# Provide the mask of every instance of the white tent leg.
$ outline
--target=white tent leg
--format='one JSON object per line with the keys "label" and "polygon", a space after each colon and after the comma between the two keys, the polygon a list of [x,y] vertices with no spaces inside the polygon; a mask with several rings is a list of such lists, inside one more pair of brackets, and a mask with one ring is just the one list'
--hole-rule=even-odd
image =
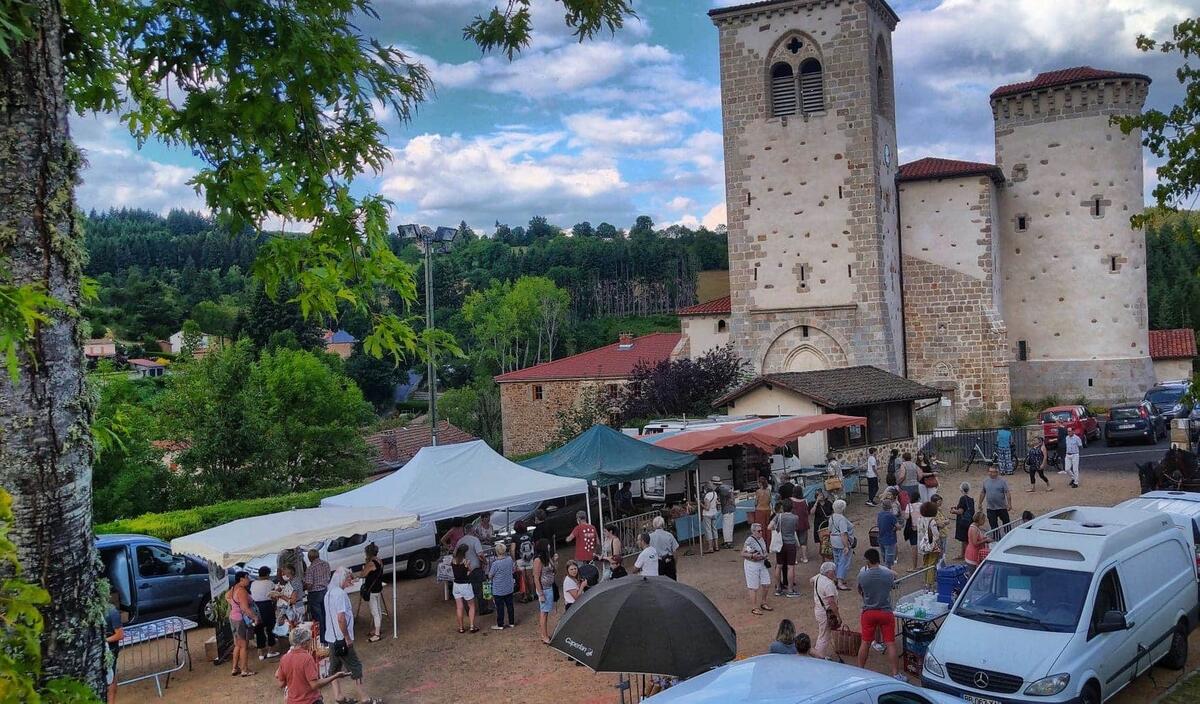
{"label": "white tent leg", "polygon": [[398,574],[396,548],[396,532],[393,528],[392,533],[392,599],[393,603],[392,608],[393,634],[394,639],[398,638],[398,619],[397,596],[397,584]]}
{"label": "white tent leg", "polygon": [[591,487],[589,486],[585,495],[585,504],[587,515],[588,524],[592,524],[591,499]]}
{"label": "white tent leg", "polygon": [[704,529],[702,513],[702,504],[701,487],[698,466],[695,472],[695,483],[697,499],[697,517],[698,521],[697,525],[698,531],[697,536],[699,540],[700,550],[700,555],[703,556],[704,552],[703,548],[704,542]]}

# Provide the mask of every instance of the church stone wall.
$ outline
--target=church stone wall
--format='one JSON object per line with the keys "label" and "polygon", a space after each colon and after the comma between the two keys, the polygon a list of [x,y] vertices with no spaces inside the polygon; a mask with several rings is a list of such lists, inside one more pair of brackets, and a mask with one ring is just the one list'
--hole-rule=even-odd
{"label": "church stone wall", "polygon": [[1003,412],[1010,408],[1007,357],[1007,334],[996,306],[994,231],[996,186],[988,175],[900,183],[906,348],[909,378],[942,389],[953,403],[958,418],[973,410]]}
{"label": "church stone wall", "polygon": [[[767,358],[808,359],[780,336],[800,337],[806,320],[823,333],[821,352],[850,364],[872,364],[897,373],[902,373],[894,177],[896,151],[893,109],[876,109],[875,65],[880,44],[890,55],[890,32],[895,22],[882,4],[868,0],[797,0],[718,15],[714,19],[719,31],[731,282],[732,334],[737,350],[761,371]],[[823,66],[825,111],[771,118],[767,76],[774,60],[797,63],[805,57],[817,58]],[[800,44],[789,57],[793,37]]]}
{"label": "church stone wall", "polygon": [[[1143,79],[1112,79],[993,99],[997,163],[1007,179],[1000,207],[1000,258],[1014,398],[1082,394],[1102,402],[1135,399],[1155,380],[1149,356],[1144,233],[1132,229],[1128,219],[1143,207],[1142,151],[1138,132],[1126,135],[1108,121],[1112,116],[1139,112],[1149,87]],[[1027,359],[1019,359],[1023,341]]]}

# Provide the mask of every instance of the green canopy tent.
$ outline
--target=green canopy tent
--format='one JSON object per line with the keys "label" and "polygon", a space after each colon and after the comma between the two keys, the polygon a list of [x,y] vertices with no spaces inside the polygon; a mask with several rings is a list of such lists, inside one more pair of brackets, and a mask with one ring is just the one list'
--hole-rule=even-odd
{"label": "green canopy tent", "polygon": [[[689,470],[698,471],[698,460],[696,455],[658,447],[624,434],[605,425],[595,425],[558,449],[521,462],[526,467],[557,476],[584,479],[597,489],[598,500],[601,487]],[[603,502],[599,500],[600,522],[603,526]],[[699,511],[699,477],[696,476],[697,506]],[[589,521],[591,520],[589,499],[588,503]]]}

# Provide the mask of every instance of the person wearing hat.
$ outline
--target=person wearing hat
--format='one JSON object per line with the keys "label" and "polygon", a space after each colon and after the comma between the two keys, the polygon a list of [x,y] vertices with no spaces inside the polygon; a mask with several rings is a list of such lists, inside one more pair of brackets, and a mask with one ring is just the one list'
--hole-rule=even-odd
{"label": "person wearing hat", "polygon": [[349,675],[347,671],[337,671],[324,678],[320,677],[316,658],[313,652],[315,643],[308,629],[297,629],[291,633],[291,647],[282,657],[275,675],[281,689],[286,689],[287,702],[302,702],[306,704],[318,704],[322,701],[318,691],[336,680]]}
{"label": "person wearing hat", "polygon": [[836,565],[831,561],[825,561],[820,567],[818,573],[811,580],[814,597],[814,615],[819,629],[816,641],[812,648],[813,654],[818,657],[829,658],[833,655],[831,647],[832,633],[840,620],[836,574]]}
{"label": "person wearing hat", "polygon": [[709,541],[710,549],[715,552],[720,549],[716,528],[717,520],[720,514],[719,505],[719,494],[717,488],[720,484],[720,477],[714,476],[708,483],[702,499],[702,535]]}

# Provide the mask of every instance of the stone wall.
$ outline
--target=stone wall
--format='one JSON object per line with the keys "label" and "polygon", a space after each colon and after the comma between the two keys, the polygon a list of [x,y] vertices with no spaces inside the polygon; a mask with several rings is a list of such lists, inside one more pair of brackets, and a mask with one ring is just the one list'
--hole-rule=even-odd
{"label": "stone wall", "polygon": [[[590,381],[586,380],[567,380],[563,381],[511,382],[500,384],[502,422],[503,453],[507,456],[521,456],[544,451],[557,435],[559,427],[558,413],[567,411],[576,405],[585,389],[590,387],[602,392],[606,384],[625,383],[621,380]],[[534,399],[534,386],[542,386],[542,399]]]}
{"label": "stone wall", "polygon": [[[1128,218],[1143,207],[1142,150],[1139,133],[1126,135],[1108,121],[1112,116],[1139,112],[1149,86],[1142,80],[1116,79],[1036,91],[993,100],[997,163],[1007,179],[1001,199],[999,234],[1004,316],[1007,326],[1013,396],[1025,398],[1054,394],[1066,398],[1079,395],[1118,401],[1135,397],[1154,380],[1148,352],[1145,250],[1144,233],[1131,229]],[[1022,342],[1028,363],[1018,364]]]}
{"label": "stone wall", "polygon": [[1153,361],[1153,366],[1156,382],[1161,382],[1170,380],[1191,379],[1193,375],[1193,359],[1183,358],[1185,359],[1159,359]]}
{"label": "stone wall", "polygon": [[681,332],[688,347],[683,356],[694,359],[713,349],[723,347],[730,342],[730,316],[726,314],[721,315],[694,315],[680,316]]}
{"label": "stone wall", "polygon": [[[719,33],[732,303],[732,337],[740,354],[762,371],[768,356],[811,363],[814,357],[800,354],[780,337],[806,324],[826,332],[822,352],[851,364],[868,363],[899,374],[901,370],[898,245],[894,185],[896,145],[891,89],[890,41],[896,18],[880,3],[867,0],[814,0],[777,3],[716,16]],[[773,61],[797,63],[805,58],[817,58],[823,66],[824,111],[771,118],[767,76]],[[884,88],[874,79],[881,61],[886,64]]]}
{"label": "stone wall", "polygon": [[1006,412],[1010,407],[1006,330],[998,312],[994,275],[993,221],[996,186],[989,176],[974,176],[949,179],[907,182],[900,185],[906,350],[909,378],[944,390],[959,420],[972,410]]}

